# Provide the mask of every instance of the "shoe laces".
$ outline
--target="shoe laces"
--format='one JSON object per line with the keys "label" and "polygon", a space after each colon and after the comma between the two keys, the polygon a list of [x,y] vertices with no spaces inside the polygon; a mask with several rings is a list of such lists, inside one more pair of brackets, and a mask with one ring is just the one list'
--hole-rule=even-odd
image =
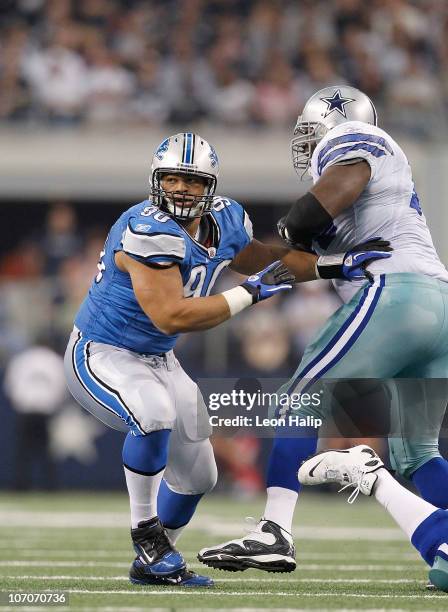
{"label": "shoe laces", "polygon": [[[364,478],[367,473],[367,470],[360,470],[358,468],[355,472],[355,476],[353,481],[346,484],[339,489],[338,494],[350,487],[355,487],[354,489],[346,501],[350,504],[353,504],[356,500],[361,492],[362,482]],[[327,471],[332,471],[331,469]],[[349,470],[344,470],[347,472]]]}

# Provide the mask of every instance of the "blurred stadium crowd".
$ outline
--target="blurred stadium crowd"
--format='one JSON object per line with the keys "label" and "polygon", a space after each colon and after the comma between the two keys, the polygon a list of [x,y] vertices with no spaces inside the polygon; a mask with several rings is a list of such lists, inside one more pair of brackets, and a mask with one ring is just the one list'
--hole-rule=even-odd
{"label": "blurred stadium crowd", "polygon": [[448,104],[448,3],[443,0],[258,0],[4,0],[0,7],[0,119],[73,124],[84,122],[108,122],[183,123],[205,119],[229,125],[240,124],[291,126],[302,103],[316,90],[331,84],[347,82],[360,88],[373,98],[395,125],[423,136],[437,136]]}

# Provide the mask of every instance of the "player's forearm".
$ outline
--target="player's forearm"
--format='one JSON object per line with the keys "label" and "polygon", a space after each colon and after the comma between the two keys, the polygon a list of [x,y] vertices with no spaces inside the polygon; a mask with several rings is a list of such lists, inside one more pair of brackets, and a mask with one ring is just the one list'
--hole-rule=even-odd
{"label": "player's forearm", "polygon": [[317,256],[313,254],[302,251],[292,250],[288,250],[288,252],[280,259],[296,277],[296,282],[304,282],[316,279],[317,278],[316,269]]}
{"label": "player's forearm", "polygon": [[233,261],[230,267],[237,272],[246,275],[251,275],[268,266],[272,263],[279,260],[288,253],[289,249],[286,247],[262,243],[254,239]]}
{"label": "player's forearm", "polygon": [[253,240],[251,244],[241,253],[235,259],[231,267],[238,272],[249,275],[254,274],[263,267],[265,267],[277,260],[281,260],[296,277],[296,282],[303,282],[316,279],[315,266],[317,258],[315,255],[302,251],[292,250],[285,246],[268,244]]}
{"label": "player's forearm", "polygon": [[173,334],[204,330],[212,328],[230,318],[231,314],[229,305],[225,297],[222,294],[214,296],[193,298],[185,298],[167,312],[163,318],[157,317],[158,321],[157,325],[165,334]]}
{"label": "player's forearm", "polygon": [[317,278],[315,268],[317,257],[316,255],[302,251],[293,250],[282,246],[263,244],[264,248],[263,253],[263,262],[261,261],[262,257],[256,261],[250,273],[252,273],[259,269],[262,265],[266,266],[274,261],[281,260],[294,275],[297,282],[306,282]]}

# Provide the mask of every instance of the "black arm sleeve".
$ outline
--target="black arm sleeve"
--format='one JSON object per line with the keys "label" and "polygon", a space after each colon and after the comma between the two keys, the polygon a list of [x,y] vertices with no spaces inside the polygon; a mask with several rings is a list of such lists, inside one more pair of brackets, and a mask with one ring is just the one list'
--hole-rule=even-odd
{"label": "black arm sleeve", "polygon": [[312,193],[308,192],[297,200],[290,210],[287,216],[285,225],[289,239],[293,242],[302,244],[308,248],[311,246],[312,239],[318,235],[331,224],[332,218],[326,210],[322,206],[317,198]]}

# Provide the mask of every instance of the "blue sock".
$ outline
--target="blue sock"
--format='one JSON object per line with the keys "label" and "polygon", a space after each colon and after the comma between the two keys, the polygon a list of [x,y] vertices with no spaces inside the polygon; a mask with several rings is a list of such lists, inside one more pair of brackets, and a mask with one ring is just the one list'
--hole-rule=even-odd
{"label": "blue sock", "polygon": [[435,457],[416,470],[411,477],[413,483],[416,487],[423,498],[430,503],[439,508],[448,509],[448,461],[441,457]]}
{"label": "blue sock", "polygon": [[[275,438],[268,465],[267,476],[267,487],[283,487],[298,492],[300,488],[297,475],[298,470],[302,462],[315,452],[318,440],[315,429],[309,429],[310,437],[303,437],[287,438],[279,436]],[[302,427],[301,434],[305,433]]]}
{"label": "blue sock", "polygon": [[124,466],[130,470],[137,473],[148,476],[154,475],[161,471],[166,465],[167,461],[169,436],[170,436],[170,430],[160,430],[148,434],[144,436],[135,436],[130,433],[128,433],[125,439],[122,455]]}
{"label": "blue sock", "polygon": [[165,528],[172,529],[177,529],[187,524],[194,514],[196,507],[203,495],[204,494],[182,494],[172,491],[163,478],[159,488],[157,500],[157,508],[159,517]]}
{"label": "blue sock", "polygon": [[439,546],[444,543],[448,543],[448,511],[440,509],[435,511],[420,524],[414,532],[411,539],[413,546],[418,550],[425,561],[432,567],[435,555]]}

